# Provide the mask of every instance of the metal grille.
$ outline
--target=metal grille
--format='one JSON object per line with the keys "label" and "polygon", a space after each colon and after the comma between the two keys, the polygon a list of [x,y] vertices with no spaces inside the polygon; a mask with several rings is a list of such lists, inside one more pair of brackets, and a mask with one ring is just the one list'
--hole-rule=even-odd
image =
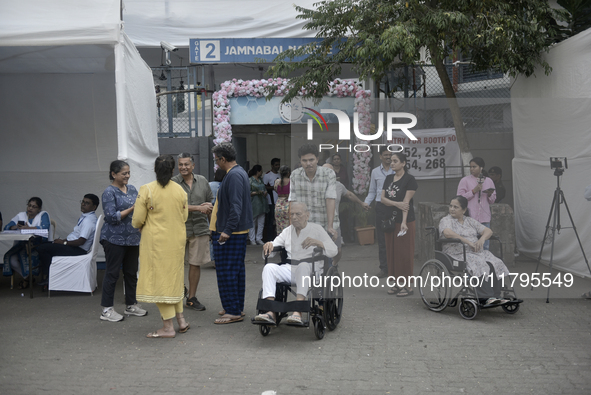
{"label": "metal grille", "polygon": [[211,135],[212,121],[211,97],[198,78],[198,67],[191,66],[187,67],[152,67],[157,98],[157,117],[158,137],[194,137]]}
{"label": "metal grille", "polygon": [[[510,131],[512,127],[510,108],[510,78],[501,72],[493,70],[482,72],[473,71],[470,64],[459,64],[458,67],[450,64],[446,68],[459,103],[467,132],[476,132],[484,130]],[[417,114],[420,123],[417,127],[428,128],[453,127],[453,120],[446,101],[443,87],[434,65],[410,65],[398,68],[390,72],[380,85],[382,93],[403,103],[406,110]]]}

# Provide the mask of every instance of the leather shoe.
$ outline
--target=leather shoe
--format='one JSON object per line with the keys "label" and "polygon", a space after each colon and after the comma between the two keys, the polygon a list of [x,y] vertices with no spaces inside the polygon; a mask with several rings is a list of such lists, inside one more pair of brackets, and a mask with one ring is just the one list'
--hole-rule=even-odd
{"label": "leather shoe", "polygon": [[380,278],[384,278],[388,277],[388,273],[385,271],[380,271],[380,272],[376,274],[376,277]]}

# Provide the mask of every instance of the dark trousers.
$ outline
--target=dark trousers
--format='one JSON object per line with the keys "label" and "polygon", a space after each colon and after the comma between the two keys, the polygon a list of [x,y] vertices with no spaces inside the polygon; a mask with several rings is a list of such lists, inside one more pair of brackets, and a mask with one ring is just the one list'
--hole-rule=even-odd
{"label": "dark trousers", "polygon": [[488,261],[487,263],[491,271],[489,272],[493,274],[491,282],[490,276],[486,276],[484,282],[483,280],[482,285],[476,288],[477,290],[478,297],[481,303],[485,303],[488,298],[495,297],[499,297],[501,293],[501,281],[497,279],[495,270],[493,266]]}
{"label": "dark trousers", "polygon": [[273,241],[277,235],[276,231],[275,216],[275,205],[270,203],[268,212],[266,213],[264,227],[263,237],[263,241],[267,242],[269,241]]}
{"label": "dark trousers", "polygon": [[55,256],[77,256],[84,255],[88,252],[79,247],[48,242],[39,245],[35,247],[39,255],[41,269],[44,276],[49,276],[49,268],[51,264],[52,258]]}
{"label": "dark trousers", "polygon": [[212,240],[214,248],[218,289],[223,309],[230,315],[239,316],[244,309],[245,289],[245,262],[246,242],[247,234],[232,234],[230,238],[221,246],[218,242],[220,233],[212,232]]}
{"label": "dark trousers", "polygon": [[386,272],[388,271],[387,256],[386,244],[385,237],[385,233],[381,227],[380,218],[376,217],[376,229],[378,245],[379,255],[379,267],[380,271]]}
{"label": "dark trousers", "polygon": [[137,272],[138,270],[139,246],[121,246],[112,244],[103,239],[101,242],[104,248],[106,261],[106,267],[104,276],[101,303],[102,307],[112,307],[114,304],[114,296],[116,284],[119,278],[119,271],[123,271],[125,287],[125,299],[126,305],[132,305],[136,303]]}

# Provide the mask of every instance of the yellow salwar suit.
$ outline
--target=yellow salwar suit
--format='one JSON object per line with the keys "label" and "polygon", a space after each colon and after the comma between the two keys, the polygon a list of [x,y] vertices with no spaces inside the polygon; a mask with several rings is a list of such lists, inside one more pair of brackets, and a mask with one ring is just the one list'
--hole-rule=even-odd
{"label": "yellow salwar suit", "polygon": [[176,183],[171,181],[163,188],[158,182],[154,181],[141,187],[136,201],[133,215],[132,226],[141,229],[141,237],[139,257],[140,264],[136,298],[139,302],[156,303],[164,320],[171,319],[177,313],[182,312],[182,303],[184,295],[184,262],[186,235],[185,222],[188,217],[188,210],[187,193]]}

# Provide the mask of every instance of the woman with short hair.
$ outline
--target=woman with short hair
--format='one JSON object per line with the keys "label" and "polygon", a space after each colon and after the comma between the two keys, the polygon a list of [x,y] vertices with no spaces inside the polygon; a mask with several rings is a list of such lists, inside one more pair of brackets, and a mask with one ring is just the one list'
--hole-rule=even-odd
{"label": "woman with short hair", "polygon": [[138,193],[133,185],[128,184],[130,176],[130,168],[128,162],[117,160],[110,163],[109,176],[111,183],[102,194],[102,201],[104,217],[104,223],[101,231],[100,242],[103,246],[105,253],[106,267],[104,276],[101,303],[103,310],[100,319],[104,321],[115,322],[120,321],[125,318],[114,309],[114,298],[115,288],[121,270],[123,272],[125,288],[126,315],[144,316],[148,313],[137,304],[136,295],[140,232],[131,226],[135,203]]}

